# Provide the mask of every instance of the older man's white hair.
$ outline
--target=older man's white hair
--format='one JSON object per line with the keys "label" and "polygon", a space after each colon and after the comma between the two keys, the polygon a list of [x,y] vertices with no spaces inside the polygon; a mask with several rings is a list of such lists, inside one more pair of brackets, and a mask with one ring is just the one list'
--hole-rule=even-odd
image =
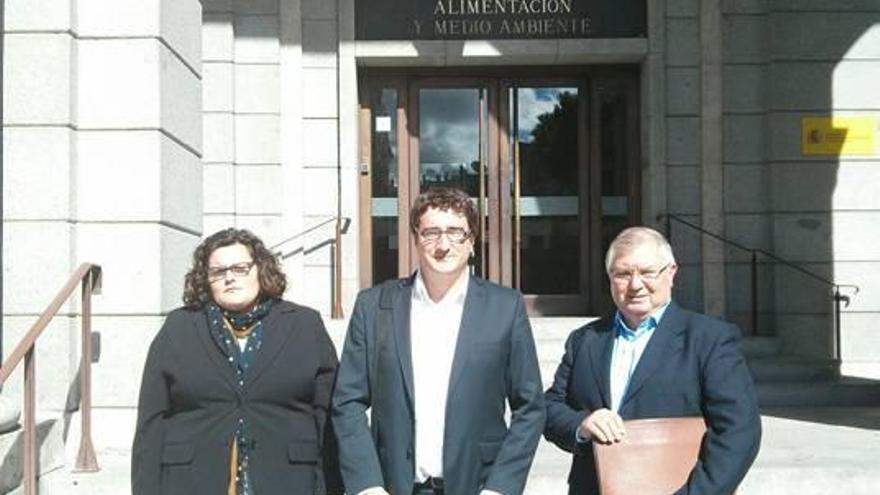
{"label": "older man's white hair", "polygon": [[662,261],[667,264],[675,263],[675,259],[673,253],[671,245],[661,233],[648,227],[640,226],[636,226],[625,229],[619,233],[611,243],[606,254],[605,263],[606,272],[610,274],[612,264],[619,255],[630,252],[643,245],[647,244],[655,247]]}

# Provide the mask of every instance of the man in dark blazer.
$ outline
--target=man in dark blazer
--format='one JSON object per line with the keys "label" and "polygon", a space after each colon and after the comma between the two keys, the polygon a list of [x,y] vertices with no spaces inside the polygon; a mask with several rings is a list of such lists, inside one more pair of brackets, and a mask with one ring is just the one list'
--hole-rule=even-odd
{"label": "man in dark blazer", "polygon": [[[649,418],[702,416],[708,424],[697,464],[677,494],[730,495],[740,483],[757,454],[761,433],[760,418],[751,377],[739,348],[739,333],[735,325],[683,309],[671,301],[671,291],[677,268],[670,245],[660,233],[646,227],[634,227],[622,231],[609,247],[606,262],[612,297],[617,307],[615,314],[575,330],[567,340],[563,359],[545,396],[548,416],[544,434],[546,438],[574,455],[568,481],[571,495],[598,494],[598,488],[591,442],[609,443],[621,440],[626,433],[623,420]],[[645,466],[627,465],[618,468],[636,472]]]}
{"label": "man in dark blazer", "polygon": [[[533,338],[520,294],[469,275],[467,262],[472,250],[479,215],[465,192],[451,189],[434,189],[420,195],[413,208],[409,225],[416,236],[419,268],[413,277],[390,281],[362,292],[358,297],[346,337],[332,403],[332,415],[340,451],[340,466],[348,494],[437,494],[464,495],[491,494],[517,495],[522,493],[545,418],[540,375]],[[511,410],[509,427],[505,421],[505,405]],[[364,413],[370,408],[370,424]]]}

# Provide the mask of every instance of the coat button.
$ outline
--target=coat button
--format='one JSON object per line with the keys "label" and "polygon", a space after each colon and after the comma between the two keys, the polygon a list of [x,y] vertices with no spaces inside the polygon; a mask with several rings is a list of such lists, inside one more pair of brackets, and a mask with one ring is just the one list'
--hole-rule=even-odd
{"label": "coat button", "polygon": [[408,447],[406,454],[406,458],[409,460],[413,458],[413,449],[410,445],[410,447]]}

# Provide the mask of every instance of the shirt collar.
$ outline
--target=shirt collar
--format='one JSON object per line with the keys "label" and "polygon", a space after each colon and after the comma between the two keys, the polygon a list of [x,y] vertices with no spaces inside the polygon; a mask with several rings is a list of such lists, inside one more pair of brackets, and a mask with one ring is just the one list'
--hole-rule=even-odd
{"label": "shirt collar", "polygon": [[620,311],[616,311],[615,322],[616,335],[628,341],[633,341],[653,331],[658,325],[671,301],[671,300],[656,310],[635,329],[630,329],[627,325]]}
{"label": "shirt collar", "polygon": [[417,270],[412,295],[413,299],[420,302],[440,305],[441,304],[463,304],[466,296],[469,283],[469,275],[468,270],[463,270],[460,276],[441,300],[435,303],[430,297],[428,293],[420,270]]}

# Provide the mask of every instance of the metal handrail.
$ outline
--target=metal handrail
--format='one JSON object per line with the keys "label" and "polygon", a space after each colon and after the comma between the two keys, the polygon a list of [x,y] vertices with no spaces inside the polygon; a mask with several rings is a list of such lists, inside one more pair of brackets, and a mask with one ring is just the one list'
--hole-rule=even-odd
{"label": "metal handrail", "polygon": [[834,340],[832,344],[834,357],[838,364],[841,360],[840,338],[841,326],[840,322],[841,302],[846,308],[851,300],[851,296],[842,294],[840,289],[851,289],[853,297],[860,292],[858,285],[840,283],[827,279],[818,274],[778,256],[761,248],[751,248],[707,230],[676,215],[667,213],[658,215],[658,221],[665,219],[667,237],[671,243],[672,237],[670,220],[674,220],[705,235],[731,246],[750,253],[751,257],[751,313],[752,333],[757,335],[757,259],[758,253],[786,267],[796,271],[828,286],[833,289],[834,314]]}
{"label": "metal handrail", "polygon": [[291,241],[314,231],[325,225],[335,222],[334,231],[334,243],[335,247],[334,256],[334,282],[332,286],[332,297],[333,301],[331,309],[331,319],[340,319],[344,318],[341,296],[342,272],[342,258],[341,254],[342,244],[342,235],[347,232],[351,222],[350,217],[332,216],[323,221],[299,232],[269,247],[269,251],[274,253],[278,256],[282,256],[283,252],[277,248]]}
{"label": "metal handrail", "polygon": [[4,362],[0,368],[0,386],[4,383],[23,359],[24,361],[24,422],[23,429],[24,441],[23,480],[25,495],[36,495],[37,491],[38,462],[35,415],[36,384],[35,379],[35,343],[55,315],[76,289],[77,285],[81,284],[81,310],[82,314],[81,336],[82,346],[80,372],[81,414],[81,440],[75,467],[76,471],[94,472],[99,470],[91,436],[91,295],[100,293],[101,283],[101,266],[84,262],[73,273],[68,280]]}

